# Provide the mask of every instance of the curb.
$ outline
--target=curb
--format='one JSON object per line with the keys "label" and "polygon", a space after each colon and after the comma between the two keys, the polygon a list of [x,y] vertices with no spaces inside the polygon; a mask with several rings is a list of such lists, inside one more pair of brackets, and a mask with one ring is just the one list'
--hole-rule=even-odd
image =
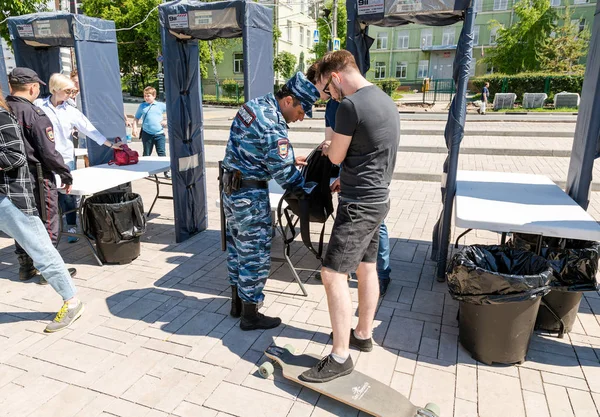
{"label": "curb", "polygon": [[[437,182],[441,184],[441,180],[442,174],[437,174],[415,173],[405,172],[407,173],[393,173],[393,180],[407,181],[420,182]],[[205,163],[205,168],[218,168],[218,163],[216,162],[209,161]],[[592,183],[591,187],[591,191],[600,191],[600,183]],[[555,181],[556,185],[557,185],[563,189],[567,186],[565,181]]]}
{"label": "curb", "polygon": [[[481,131],[469,131],[465,132],[465,136],[510,136],[533,137],[566,137],[571,138],[574,136],[574,132],[554,132],[532,131],[507,131],[483,130]],[[427,130],[421,129],[401,129],[401,135],[444,136],[444,130],[436,129],[431,129]],[[290,127],[289,131],[298,132],[325,132],[325,128],[321,126],[319,127],[293,126],[295,127]],[[204,124],[204,130],[229,130],[230,126],[228,125],[208,125]]]}
{"label": "curb", "polygon": [[[524,156],[553,157],[571,157],[571,150],[536,149],[521,149],[491,148],[461,147],[460,152],[462,154],[476,155]],[[404,146],[400,145],[397,152],[414,153],[447,154],[448,150],[444,147],[412,146]],[[302,142],[298,142],[294,144],[294,149],[313,149],[321,143]],[[204,141],[204,145],[211,146],[226,146],[227,140],[221,140],[209,139]]]}

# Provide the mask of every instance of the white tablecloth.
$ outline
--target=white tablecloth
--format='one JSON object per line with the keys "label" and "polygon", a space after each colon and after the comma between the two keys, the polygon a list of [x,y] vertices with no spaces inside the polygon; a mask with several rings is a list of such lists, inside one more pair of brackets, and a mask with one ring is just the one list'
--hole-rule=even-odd
{"label": "white tablecloth", "polygon": [[[72,171],[73,181],[73,185],[70,194],[75,195],[90,195],[133,181],[145,178],[145,177],[165,172],[170,169],[170,157],[157,157],[149,156],[147,157],[140,157],[138,164],[122,166],[104,164]],[[60,180],[57,176],[57,183],[60,187]]]}
{"label": "white tablecloth", "polygon": [[455,225],[460,228],[489,230],[499,232],[520,232],[546,236],[596,241],[600,241],[600,225],[560,188],[545,176],[537,175],[491,172],[459,171],[457,177],[457,186],[455,200]]}

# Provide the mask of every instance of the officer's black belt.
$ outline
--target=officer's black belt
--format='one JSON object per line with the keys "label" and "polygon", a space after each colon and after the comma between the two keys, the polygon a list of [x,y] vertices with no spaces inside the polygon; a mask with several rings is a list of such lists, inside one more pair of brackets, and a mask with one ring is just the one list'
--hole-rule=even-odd
{"label": "officer's black belt", "polygon": [[268,189],[268,181],[260,180],[252,180],[242,179],[241,181],[240,188],[259,189]]}

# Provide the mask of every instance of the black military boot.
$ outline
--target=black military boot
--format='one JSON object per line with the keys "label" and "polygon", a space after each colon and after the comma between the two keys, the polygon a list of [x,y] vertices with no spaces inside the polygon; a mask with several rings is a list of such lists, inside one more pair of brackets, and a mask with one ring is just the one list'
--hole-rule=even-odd
{"label": "black military boot", "polygon": [[240,317],[242,310],[242,301],[238,294],[237,287],[236,285],[231,285],[231,289],[232,297],[230,315],[235,318],[236,318]]}
{"label": "black military boot", "polygon": [[39,271],[33,266],[33,261],[28,254],[24,253],[18,255],[18,261],[20,265],[19,272],[19,280],[24,281],[28,280],[37,275]]}
{"label": "black military boot", "polygon": [[240,324],[240,328],[245,331],[259,329],[269,329],[277,327],[281,324],[281,319],[277,317],[268,317],[258,312],[258,305],[253,303],[242,302],[242,312]]}

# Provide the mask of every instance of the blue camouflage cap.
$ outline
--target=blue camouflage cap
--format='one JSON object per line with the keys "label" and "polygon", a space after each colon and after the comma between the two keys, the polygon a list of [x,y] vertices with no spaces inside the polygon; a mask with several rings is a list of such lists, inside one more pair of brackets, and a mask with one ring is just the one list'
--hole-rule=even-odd
{"label": "blue camouflage cap", "polygon": [[298,72],[288,80],[286,84],[287,89],[299,100],[305,113],[308,117],[312,117],[312,108],[314,104],[320,97],[320,93],[314,84],[310,82],[302,72]]}

